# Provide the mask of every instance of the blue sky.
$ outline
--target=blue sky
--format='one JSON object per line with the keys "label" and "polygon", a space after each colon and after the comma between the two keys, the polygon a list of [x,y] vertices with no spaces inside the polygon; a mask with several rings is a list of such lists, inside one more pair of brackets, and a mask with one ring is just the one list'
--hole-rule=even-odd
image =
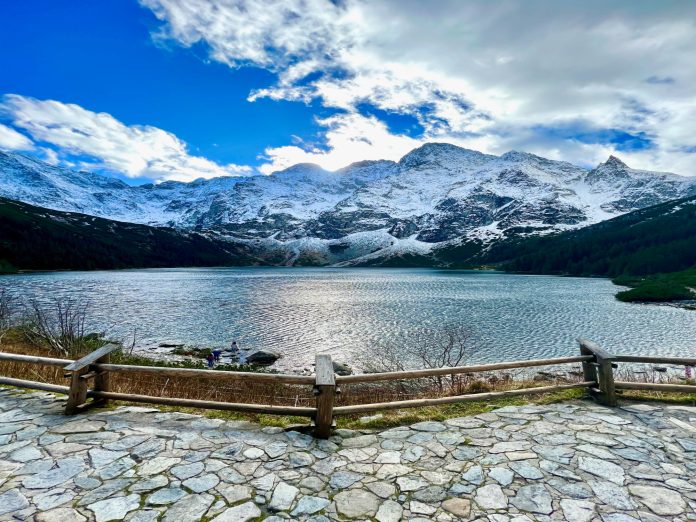
{"label": "blue sky", "polygon": [[250,67],[232,70],[225,65],[207,59],[203,48],[181,49],[154,43],[150,35],[157,21],[152,12],[129,0],[78,1],[80,0],[3,2],[0,48],[14,50],[0,54],[0,93],[14,93],[39,99],[51,99],[79,105],[90,110],[107,112],[127,125],[152,125],[172,132],[190,145],[191,152],[225,163],[256,165],[260,163],[257,157],[265,148],[284,145],[296,135],[308,140],[317,139],[318,126],[314,122],[314,114],[329,115],[337,111],[303,103],[265,100],[249,103],[246,98],[250,90],[263,87],[273,81],[273,74],[263,69]]}
{"label": "blue sky", "polygon": [[416,1],[240,0],[24,0],[0,5],[0,148],[22,151],[61,165],[109,173],[129,182],[269,173],[297,162],[315,162],[331,170],[362,159],[394,159],[427,141],[446,141],[496,155],[515,148],[591,167],[615,152],[634,167],[696,175],[696,73],[691,62],[696,54],[696,4],[686,1],[653,2],[636,0],[560,4],[552,1],[500,2],[437,0],[427,7]]}

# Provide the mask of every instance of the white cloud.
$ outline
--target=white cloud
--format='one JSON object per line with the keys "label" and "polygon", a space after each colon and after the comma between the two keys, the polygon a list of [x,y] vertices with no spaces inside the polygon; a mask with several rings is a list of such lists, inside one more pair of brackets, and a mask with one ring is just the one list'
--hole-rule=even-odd
{"label": "white cloud", "polygon": [[[617,129],[652,140],[653,149],[618,153],[642,164],[655,161],[654,167],[696,175],[696,130],[693,57],[696,53],[696,3],[686,0],[643,1],[631,0],[570,2],[502,0],[498,2],[447,0],[428,2],[401,0],[299,0],[270,2],[257,0],[140,0],[164,22],[159,37],[167,37],[187,46],[200,42],[209,45],[211,58],[232,66],[255,65],[278,73],[278,83],[250,94],[251,101],[260,97],[305,101],[317,99],[327,107],[340,108],[354,115],[360,114],[360,104],[367,103],[386,111],[414,115],[425,129],[423,139],[479,144],[485,152],[500,153],[513,147],[570,160],[586,163],[616,148],[609,143],[583,143],[571,136],[548,133],[547,128],[577,126],[596,130]],[[391,139],[401,142],[408,139],[386,132],[372,135],[370,157],[395,150]],[[274,149],[273,164],[284,164],[300,154],[295,146]],[[342,129],[336,147],[360,140],[363,126]],[[313,158],[331,163],[341,153],[330,148],[324,155],[310,148],[305,152]],[[327,141],[337,136],[333,125],[326,125]]]}
{"label": "white cloud", "polygon": [[2,124],[0,124],[0,148],[11,150],[29,150],[33,148],[33,144],[31,140],[22,134],[13,129]]}
{"label": "white cloud", "polygon": [[336,115],[317,121],[325,129],[326,149],[311,147],[288,146],[266,149],[265,156],[267,163],[259,168],[262,173],[269,174],[298,163],[315,163],[328,170],[336,170],[357,161],[387,159],[398,159],[421,144],[420,141],[404,136],[391,134],[385,124],[373,117],[366,117],[352,113]]}
{"label": "white cloud", "polygon": [[[189,181],[199,178],[209,178],[228,175],[238,175],[250,172],[251,168],[237,165],[221,165],[203,157],[193,156],[188,153],[186,144],[173,134],[152,126],[126,125],[106,113],[95,113],[74,104],[67,104],[51,100],[42,100],[16,95],[6,95],[0,107],[11,119],[14,126],[27,132],[36,141],[50,144],[58,148],[61,159],[71,160],[70,155],[89,156],[89,160],[82,162],[87,166],[117,171],[133,178],[145,177],[157,180],[170,180]],[[48,152],[48,158],[54,162],[58,159]]]}
{"label": "white cloud", "polygon": [[195,2],[183,0],[141,0],[141,4],[151,9],[159,19],[168,22],[155,37],[162,39],[172,38],[187,47],[202,41],[209,43],[211,58],[232,66],[251,64],[261,65],[272,70],[286,69],[293,64],[330,54],[351,41],[349,27],[344,23],[346,11],[338,5],[324,0],[222,0]]}

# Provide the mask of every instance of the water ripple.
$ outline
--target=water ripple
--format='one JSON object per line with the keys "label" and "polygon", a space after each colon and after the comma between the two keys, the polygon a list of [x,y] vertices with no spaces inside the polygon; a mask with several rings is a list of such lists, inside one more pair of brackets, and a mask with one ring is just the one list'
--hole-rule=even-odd
{"label": "water ripple", "polygon": [[90,303],[91,330],[109,329],[116,335],[124,335],[136,325],[140,344],[154,344],[167,339],[198,345],[221,345],[235,338],[242,346],[254,349],[267,348],[282,352],[281,368],[308,367],[317,352],[332,353],[337,359],[351,361],[354,354],[379,350],[385,343],[412,344],[425,329],[439,329],[447,325],[465,326],[473,333],[478,348],[475,357],[478,362],[568,355],[577,353],[576,337],[588,337],[616,353],[639,353],[661,355],[691,355],[696,353],[696,313],[672,307],[621,303],[613,298],[616,288],[608,280],[416,269],[317,269],[248,268],[239,269],[179,269],[44,273],[0,277],[0,284],[19,296],[47,301],[60,296],[81,297]]}

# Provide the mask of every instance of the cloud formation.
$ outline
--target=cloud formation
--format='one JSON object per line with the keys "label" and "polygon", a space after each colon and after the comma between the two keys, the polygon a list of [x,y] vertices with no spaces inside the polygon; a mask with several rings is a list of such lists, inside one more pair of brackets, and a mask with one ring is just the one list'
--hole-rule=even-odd
{"label": "cloud formation", "polygon": [[[250,94],[251,101],[264,97],[281,100],[318,101],[325,106],[343,111],[329,121],[322,120],[327,144],[325,151],[294,145],[265,151],[272,165],[283,165],[301,156],[328,167],[342,153],[334,147],[358,143],[369,128],[368,146],[359,148],[367,157],[388,157],[400,153],[400,145],[413,139],[388,132],[385,122],[365,115],[360,108],[366,103],[385,112],[414,116],[424,130],[418,141],[439,139],[497,154],[515,148],[587,165],[605,159],[607,153],[617,152],[634,166],[696,174],[696,95],[696,69],[691,65],[696,52],[696,4],[687,0],[633,0],[569,2],[504,0],[497,2],[446,0],[423,2],[404,0],[293,0],[272,2],[257,0],[140,0],[163,22],[155,37],[174,41],[184,46],[208,45],[210,58],[233,67],[256,66],[277,73],[277,82]],[[577,136],[567,131],[575,126],[582,131]]]}
{"label": "cloud formation", "polygon": [[13,129],[2,124],[0,124],[0,149],[15,150],[29,150],[33,148],[33,144],[31,140],[22,134]]}
{"label": "cloud formation", "polygon": [[[34,141],[52,145],[55,149],[42,147],[45,156],[52,162],[77,163],[84,168],[99,168],[116,171],[132,178],[144,177],[159,181],[164,180],[191,181],[195,179],[246,174],[252,170],[248,167],[235,165],[221,165],[203,157],[190,155],[187,150],[187,145],[173,134],[156,127],[139,125],[125,125],[109,114],[93,112],[74,104],[67,104],[52,100],[39,100],[18,95],[5,95],[0,104],[0,110],[10,118],[14,127],[21,129],[30,135]],[[17,136],[32,144],[26,137],[4,126],[0,126],[0,144],[5,136],[16,144],[7,148],[19,149],[28,147]],[[12,132],[4,132],[3,128]]]}

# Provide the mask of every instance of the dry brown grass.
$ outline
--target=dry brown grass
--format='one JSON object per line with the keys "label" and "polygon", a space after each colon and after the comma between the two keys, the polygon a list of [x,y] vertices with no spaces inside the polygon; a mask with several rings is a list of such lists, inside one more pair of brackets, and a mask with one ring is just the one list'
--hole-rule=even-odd
{"label": "dry brown grass", "polygon": [[[225,381],[201,378],[168,377],[149,374],[126,374],[112,372],[109,391],[132,394],[240,403],[314,407],[315,399],[310,385],[290,385],[233,380]],[[341,392],[337,397],[336,406],[392,401],[507,390],[576,382],[580,381],[579,365],[565,366],[567,371],[560,373],[547,373],[532,379],[528,372],[491,372],[483,374],[465,374],[442,382],[435,383],[430,379],[340,385]],[[517,397],[477,403],[466,403],[410,410],[386,412],[366,425],[357,421],[358,416],[339,419],[339,425],[346,427],[385,427],[428,419],[439,419],[483,412],[499,406],[532,402],[539,403],[581,398],[585,393],[581,390],[569,390],[536,396],[532,399]],[[9,361],[0,361],[0,375],[9,377],[63,385],[69,384],[62,368]],[[48,348],[34,345],[15,329],[7,334],[0,344],[0,351],[39,356],[55,356]],[[674,382],[676,378],[646,366],[645,373],[636,373],[625,367],[617,371],[616,380],[643,382]],[[264,424],[285,425],[296,423],[307,423],[306,419],[260,415],[231,414],[227,412],[206,412],[207,415],[250,419]],[[624,392],[623,397],[634,399],[663,400],[688,404],[696,401],[696,395],[679,395],[654,392]]]}
{"label": "dry brown grass", "polygon": [[[245,380],[222,381],[217,379],[170,377],[147,374],[112,372],[110,379],[110,391],[131,394],[243,403],[294,406],[314,406],[315,400],[311,386],[252,382]],[[435,382],[428,378],[403,381],[351,384],[341,385],[336,405],[349,405],[466,394],[515,389],[559,383],[577,382],[580,378],[571,372],[556,380],[532,381],[527,378],[515,377],[507,371],[503,376],[493,373],[482,375],[467,374]],[[62,368],[9,361],[0,361],[0,375],[16,378],[63,385],[69,383]],[[16,331],[9,334],[0,345],[0,351],[39,356],[54,356],[50,349],[35,345]]]}

